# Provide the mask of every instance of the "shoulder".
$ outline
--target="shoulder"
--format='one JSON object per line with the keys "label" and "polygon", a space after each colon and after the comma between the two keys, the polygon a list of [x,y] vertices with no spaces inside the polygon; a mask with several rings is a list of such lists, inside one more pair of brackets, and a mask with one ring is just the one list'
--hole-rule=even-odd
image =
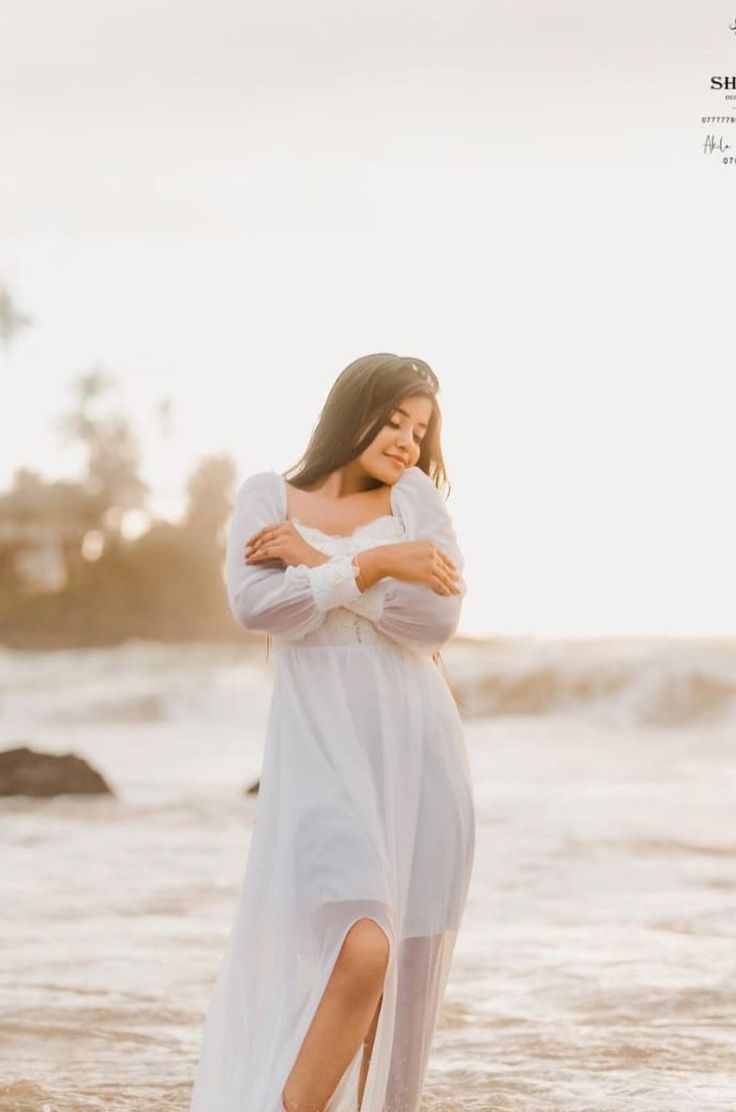
{"label": "shoulder", "polygon": [[248,475],[242,482],[241,489],[247,487],[254,489],[266,486],[276,486],[277,482],[280,478],[277,472],[273,470],[263,470]]}
{"label": "shoulder", "polygon": [[416,465],[406,469],[394,483],[394,490],[400,494],[406,494],[412,498],[444,505],[444,500],[434,482],[427,473]]}
{"label": "shoulder", "polygon": [[433,523],[440,524],[445,523],[449,517],[444,498],[429,475],[417,466],[405,470],[394,483],[391,496],[394,511],[403,521],[409,531],[416,531],[422,529],[430,529]]}
{"label": "shoulder", "polygon": [[282,479],[279,473],[274,470],[262,470],[248,475],[241,483],[238,489],[236,497],[238,502],[254,497],[270,499],[276,502],[280,501]]}
{"label": "shoulder", "polygon": [[436,486],[432,478],[418,467],[414,466],[406,470],[395,483],[395,510],[404,523],[408,539],[431,538],[442,547],[461,568],[462,556],[452,516],[448,510],[445,497]]}

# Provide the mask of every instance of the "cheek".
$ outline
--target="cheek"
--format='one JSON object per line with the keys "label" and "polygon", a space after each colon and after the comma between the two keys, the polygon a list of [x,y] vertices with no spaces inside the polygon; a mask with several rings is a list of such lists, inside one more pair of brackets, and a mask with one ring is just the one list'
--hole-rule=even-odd
{"label": "cheek", "polygon": [[389,449],[391,442],[391,429],[383,429],[376,436],[370,446],[369,450],[376,454],[381,454]]}

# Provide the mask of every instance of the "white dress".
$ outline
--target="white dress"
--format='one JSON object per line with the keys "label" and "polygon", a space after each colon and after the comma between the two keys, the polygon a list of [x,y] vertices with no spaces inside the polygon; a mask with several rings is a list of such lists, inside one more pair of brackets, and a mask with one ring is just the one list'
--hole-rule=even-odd
{"label": "white dress", "polygon": [[[283,566],[276,560],[247,565],[242,561],[246,540],[263,526],[287,519],[286,484],[278,471],[251,474],[238,491],[229,533],[226,567],[228,595],[233,615],[245,628],[272,633],[275,666],[256,816],[238,908],[207,1011],[190,1112],[282,1112],[281,1093],[350,926],[364,916],[376,921],[388,935],[390,956],[361,1112],[417,1112],[429,1053],[467,893],[475,847],[475,800],[460,717],[447,683],[431,656],[456,630],[465,589],[462,555],[442,495],[421,468],[405,470],[391,488],[391,512],[357,528],[349,537],[328,534],[291,519],[309,544],[332,558],[319,566]],[[386,577],[360,593],[352,553],[403,539],[432,539],[452,558],[460,573],[458,595],[439,595],[427,586]],[[360,1046],[327,1106],[328,1112],[357,1112]]]}

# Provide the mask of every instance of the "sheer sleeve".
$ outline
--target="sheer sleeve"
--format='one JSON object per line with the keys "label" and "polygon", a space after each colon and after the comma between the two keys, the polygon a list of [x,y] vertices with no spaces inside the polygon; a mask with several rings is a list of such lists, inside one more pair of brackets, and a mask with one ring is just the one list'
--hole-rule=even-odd
{"label": "sheer sleeve", "polygon": [[314,567],[303,564],[284,567],[279,560],[268,560],[249,565],[244,562],[245,541],[264,526],[283,520],[276,472],[258,472],[244,481],[237,494],[229,528],[225,566],[228,601],[235,620],[246,629],[263,631],[289,639],[300,639],[320,626],[328,610],[338,606],[346,606],[360,594],[356,579],[358,570],[348,555],[341,555]]}
{"label": "sheer sleeve", "polygon": [[422,653],[433,654],[456,632],[467,585],[463,575],[464,561],[451,518],[441,494],[427,474],[416,466],[407,470],[395,484],[394,504],[405,527],[407,539],[429,539],[435,542],[455,564],[459,572],[457,582],[461,592],[456,595],[440,595],[427,585],[385,577],[344,605],[374,622],[376,626],[393,639]]}

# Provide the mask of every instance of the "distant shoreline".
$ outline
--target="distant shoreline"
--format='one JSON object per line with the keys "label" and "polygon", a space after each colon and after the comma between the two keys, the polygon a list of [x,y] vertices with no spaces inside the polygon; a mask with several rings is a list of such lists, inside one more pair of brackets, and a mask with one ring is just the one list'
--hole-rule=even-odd
{"label": "distant shoreline", "polygon": [[[71,637],[67,634],[56,634],[50,631],[16,630],[9,634],[4,631],[0,637],[0,647],[23,652],[44,651],[64,651],[77,649],[113,648],[131,641],[142,641],[161,644],[242,644],[251,647],[266,643],[266,634],[261,632],[249,632],[234,625],[232,629],[215,630],[199,635],[184,634],[178,635],[169,631],[154,635],[148,633],[127,631],[115,634],[101,634],[96,637]],[[506,638],[487,638],[456,634],[451,640],[451,644],[469,647],[489,644]]]}

